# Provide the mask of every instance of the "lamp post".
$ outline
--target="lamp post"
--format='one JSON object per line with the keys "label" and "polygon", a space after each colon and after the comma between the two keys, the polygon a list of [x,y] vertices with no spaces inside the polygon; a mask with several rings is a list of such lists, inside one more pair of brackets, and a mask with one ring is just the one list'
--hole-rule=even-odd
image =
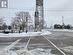
{"label": "lamp post", "polygon": [[28,31],[28,17],[26,17],[26,34]]}
{"label": "lamp post", "polygon": [[63,30],[65,25],[64,22],[64,17],[62,15],[62,28]]}

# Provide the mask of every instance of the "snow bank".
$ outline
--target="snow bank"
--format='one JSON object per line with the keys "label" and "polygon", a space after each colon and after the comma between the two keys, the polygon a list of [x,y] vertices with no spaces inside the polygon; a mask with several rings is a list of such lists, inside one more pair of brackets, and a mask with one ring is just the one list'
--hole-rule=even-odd
{"label": "snow bank", "polygon": [[73,32],[73,30],[69,29],[50,29],[48,30],[56,31],[60,31],[69,32]]}
{"label": "snow bank", "polygon": [[0,33],[0,37],[23,37],[36,36],[47,35],[51,34],[51,32],[44,30],[40,31],[42,32],[29,32],[25,33],[27,32],[19,33],[10,33],[8,34]]}
{"label": "snow bank", "polygon": [[38,48],[30,51],[35,55],[55,55],[51,53],[51,49],[46,49]]}
{"label": "snow bank", "polygon": [[61,49],[65,51],[73,54],[73,46],[66,46],[68,47],[64,47]]}
{"label": "snow bank", "polygon": [[39,36],[41,32],[26,32],[28,33],[22,32],[24,33],[10,33],[8,34],[0,33],[0,37],[24,37],[35,36]]}
{"label": "snow bank", "polygon": [[42,35],[48,35],[52,34],[52,33],[46,30],[42,30],[41,36]]}
{"label": "snow bank", "polygon": [[[56,55],[51,53],[51,49],[47,49],[37,48],[38,49],[28,50],[18,50],[14,52],[15,51],[11,52],[10,50],[9,54],[12,55]],[[8,55],[8,54],[7,53],[7,55]]]}

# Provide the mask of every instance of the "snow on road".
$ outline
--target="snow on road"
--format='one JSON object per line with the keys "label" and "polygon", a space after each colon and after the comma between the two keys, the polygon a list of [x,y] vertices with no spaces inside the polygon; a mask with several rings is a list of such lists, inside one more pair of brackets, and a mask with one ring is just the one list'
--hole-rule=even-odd
{"label": "snow on road", "polygon": [[28,50],[23,50],[15,51],[11,51],[6,55],[56,55],[51,53],[51,49],[47,49],[37,48],[38,49]]}

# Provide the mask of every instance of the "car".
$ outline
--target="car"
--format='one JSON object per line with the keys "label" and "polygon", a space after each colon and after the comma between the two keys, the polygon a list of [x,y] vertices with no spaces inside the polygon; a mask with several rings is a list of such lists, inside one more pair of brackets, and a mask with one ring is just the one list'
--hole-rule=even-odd
{"label": "car", "polygon": [[4,30],[3,33],[7,34],[11,32],[11,31],[7,29],[8,30]]}

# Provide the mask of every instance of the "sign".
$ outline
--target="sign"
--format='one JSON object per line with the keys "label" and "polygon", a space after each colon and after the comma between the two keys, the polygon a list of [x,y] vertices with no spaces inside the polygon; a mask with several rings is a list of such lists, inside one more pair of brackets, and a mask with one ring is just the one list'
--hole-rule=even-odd
{"label": "sign", "polygon": [[43,0],[36,0],[36,5],[41,6],[43,6]]}
{"label": "sign", "polygon": [[0,8],[7,8],[8,6],[8,0],[0,0]]}

